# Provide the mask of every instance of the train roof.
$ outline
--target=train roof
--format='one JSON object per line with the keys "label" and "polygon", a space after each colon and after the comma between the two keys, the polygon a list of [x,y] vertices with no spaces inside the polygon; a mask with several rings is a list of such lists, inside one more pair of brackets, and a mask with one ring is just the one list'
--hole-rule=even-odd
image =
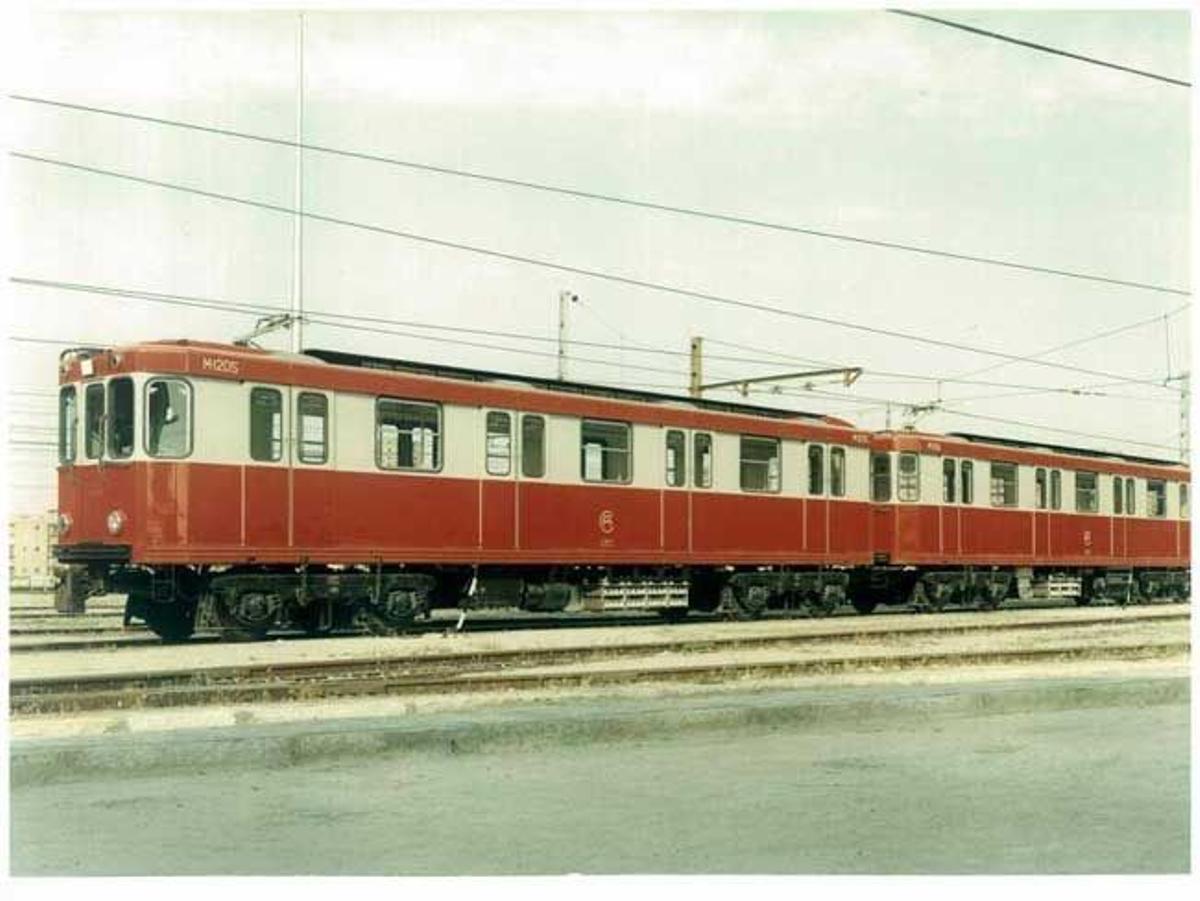
{"label": "train roof", "polygon": [[638,402],[682,404],[709,411],[787,420],[801,420],[854,429],[853,424],[837,418],[815,413],[690,397],[503,372],[372,356],[318,348],[304,349],[303,355],[329,364],[480,382],[512,382],[549,391]]}
{"label": "train roof", "polygon": [[974,443],[981,443],[1032,450],[1044,450],[1077,456],[1101,459],[1115,459],[1135,463],[1151,465],[1180,467],[1187,465],[1180,461],[1146,457],[1110,451],[1103,451],[1095,449],[1001,437],[956,431],[947,433],[945,437],[951,437]]}

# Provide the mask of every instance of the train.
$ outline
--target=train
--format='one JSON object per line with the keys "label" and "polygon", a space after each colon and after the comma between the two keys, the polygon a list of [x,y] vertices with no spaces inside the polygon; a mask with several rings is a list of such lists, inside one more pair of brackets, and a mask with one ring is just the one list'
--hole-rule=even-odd
{"label": "train", "polygon": [[346,627],[396,634],[439,608],[561,611],[648,610],[674,620],[696,611],[753,619],[775,609],[822,616],[847,603],[865,614],[886,603],[933,611],[953,604],[989,609],[1015,598],[1126,602],[1189,598],[1190,470],[1177,462],[976,434],[862,429],[832,416],[317,349],[294,354],[186,339],[64,350],[58,365],[58,610],[80,612],[95,593],[125,593],[127,622],[141,621],[166,641],[184,641],[201,625],[249,639],[283,627],[320,634]]}

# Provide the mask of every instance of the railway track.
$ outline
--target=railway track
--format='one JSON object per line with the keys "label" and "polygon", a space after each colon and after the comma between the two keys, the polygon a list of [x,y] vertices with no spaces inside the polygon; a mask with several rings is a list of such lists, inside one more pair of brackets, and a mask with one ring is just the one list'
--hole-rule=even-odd
{"label": "railway track", "polygon": [[[1149,642],[1132,634],[1148,624],[1187,624],[1189,612],[1178,608],[1127,617],[1093,615],[1063,620],[982,621],[969,624],[915,626],[897,632],[878,622],[808,634],[687,637],[609,645],[583,645],[422,655],[404,654],[352,660],[324,660],[60,677],[13,678],[10,683],[11,714],[26,716],[96,711],[384,696],[456,693],[665,682],[707,683],[872,670],[1053,662],[1083,658],[1121,660],[1175,657],[1191,650],[1186,628]],[[1001,640],[965,642],[972,646],[943,649],[934,640],[956,638]],[[1030,641],[1004,646],[1003,636],[1048,635],[1051,641]],[[746,659],[746,655],[780,651],[793,655],[777,659]],[[926,639],[931,647],[909,648],[914,639]]]}

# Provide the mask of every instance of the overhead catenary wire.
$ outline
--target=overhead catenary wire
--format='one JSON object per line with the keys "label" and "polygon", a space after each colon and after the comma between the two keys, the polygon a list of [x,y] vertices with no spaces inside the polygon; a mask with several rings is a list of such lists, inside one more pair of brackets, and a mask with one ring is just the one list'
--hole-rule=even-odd
{"label": "overhead catenary wire", "polygon": [[1041,43],[1025,40],[956,21],[913,11],[895,8],[887,12],[926,21],[962,31],[1054,55],[1143,77],[1178,86],[1191,87],[1191,82],[1065,50]]}
{"label": "overhead catenary wire", "polygon": [[727,223],[945,259],[1136,289],[1182,295],[1191,295],[1188,289],[1058,267],[1038,265],[1005,258],[974,254],[770,221],[753,217],[711,211],[562,186],[419,162],[360,151],[347,150],[326,145],[272,137],[238,130],[29,95],[14,94],[9,97],[16,101],[166,126],[370,162],[387,164],[408,169],[566,196]]}
{"label": "overhead catenary wire", "polygon": [[[22,152],[12,152],[11,156],[33,162],[93,174],[256,208],[305,217],[330,224],[404,239],[439,247],[576,275],[738,309],[748,310],[932,346],[1009,360],[1022,360],[1019,355],[829,317],[805,313],[765,303],[739,299],[525,255],[481,247],[387,227],[317,213],[224,193],[206,190]],[[1152,380],[1138,379],[1076,366],[1039,360],[1030,360],[1033,365],[1136,383],[1155,384]]]}

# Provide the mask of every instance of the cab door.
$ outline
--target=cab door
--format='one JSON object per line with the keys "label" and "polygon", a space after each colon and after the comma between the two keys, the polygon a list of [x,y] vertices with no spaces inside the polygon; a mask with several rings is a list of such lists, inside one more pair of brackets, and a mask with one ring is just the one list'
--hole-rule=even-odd
{"label": "cab door", "polygon": [[292,388],[290,392],[293,427],[290,432],[292,439],[290,468],[291,480],[291,544],[303,557],[311,550],[330,547],[335,537],[333,533],[335,494],[335,443],[333,439],[335,423],[335,397],[331,393],[306,388],[300,389]]}
{"label": "cab door", "polygon": [[897,514],[894,493],[891,455],[885,451],[872,451],[870,455],[871,527],[871,542],[875,563],[888,563],[896,553],[896,520]]}
{"label": "cab door", "polygon": [[479,483],[479,546],[486,550],[513,550],[516,545],[517,490],[516,459],[516,415],[510,411],[494,409],[484,409],[480,427],[483,433],[483,444],[480,464],[482,473]]}

